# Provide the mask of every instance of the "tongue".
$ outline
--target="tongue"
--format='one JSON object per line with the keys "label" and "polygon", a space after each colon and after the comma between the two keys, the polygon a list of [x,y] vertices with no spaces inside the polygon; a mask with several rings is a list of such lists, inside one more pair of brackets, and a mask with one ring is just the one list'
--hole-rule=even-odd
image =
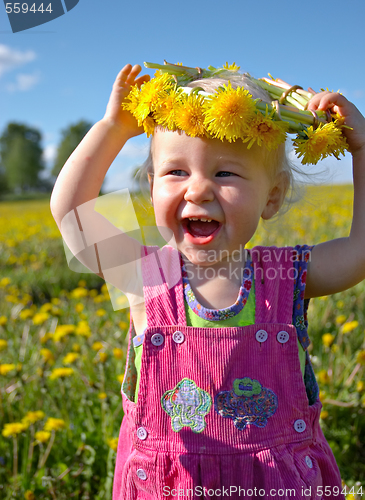
{"label": "tongue", "polygon": [[195,221],[189,221],[188,228],[191,235],[198,237],[205,237],[209,236],[218,228],[219,224],[217,221],[212,220],[211,222]]}

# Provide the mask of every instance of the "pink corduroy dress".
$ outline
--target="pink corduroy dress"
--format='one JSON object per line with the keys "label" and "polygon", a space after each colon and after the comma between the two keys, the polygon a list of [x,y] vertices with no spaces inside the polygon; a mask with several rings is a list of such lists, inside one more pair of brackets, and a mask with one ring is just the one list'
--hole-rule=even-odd
{"label": "pink corduroy dress", "polygon": [[[292,324],[293,302],[292,248],[280,249],[257,247],[252,252],[255,276],[255,324],[243,327],[211,328],[187,327],[186,322],[179,253],[171,247],[167,246],[160,250],[154,247],[143,247],[142,270],[148,325],[144,335],[138,403],[134,402],[135,373],[132,343],[133,331],[131,327],[126,373],[122,389],[125,414],[120,431],[114,482],[113,500],[152,500],[178,497],[189,498],[319,498],[342,499],[340,474],[332,452],[319,426],[321,400],[309,405],[300,365],[296,329]],[[264,250],[271,258],[261,259]]]}

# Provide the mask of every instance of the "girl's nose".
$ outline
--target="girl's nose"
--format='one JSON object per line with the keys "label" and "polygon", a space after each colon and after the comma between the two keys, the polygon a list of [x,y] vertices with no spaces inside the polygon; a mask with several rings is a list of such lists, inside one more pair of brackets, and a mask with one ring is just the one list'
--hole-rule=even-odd
{"label": "girl's nose", "polygon": [[185,201],[188,201],[197,204],[205,203],[206,202],[210,202],[214,200],[214,195],[213,188],[210,181],[208,179],[196,178],[195,179],[191,179],[185,193],[184,197]]}

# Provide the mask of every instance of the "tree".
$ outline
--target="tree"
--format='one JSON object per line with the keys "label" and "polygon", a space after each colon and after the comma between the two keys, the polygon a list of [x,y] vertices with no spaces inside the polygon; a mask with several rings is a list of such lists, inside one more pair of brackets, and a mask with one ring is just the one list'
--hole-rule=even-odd
{"label": "tree", "polygon": [[10,190],[18,190],[22,191],[37,187],[39,184],[39,172],[44,169],[42,156],[43,152],[41,145],[42,136],[40,131],[22,124],[16,123],[9,123],[3,134],[0,138],[0,165],[5,173],[6,183]]}
{"label": "tree", "polygon": [[69,157],[79,144],[83,138],[91,128],[92,124],[83,120],[82,120],[77,123],[61,131],[62,137],[61,141],[57,149],[57,153],[55,162],[52,171],[52,175],[57,176],[61,170],[63,166]]}

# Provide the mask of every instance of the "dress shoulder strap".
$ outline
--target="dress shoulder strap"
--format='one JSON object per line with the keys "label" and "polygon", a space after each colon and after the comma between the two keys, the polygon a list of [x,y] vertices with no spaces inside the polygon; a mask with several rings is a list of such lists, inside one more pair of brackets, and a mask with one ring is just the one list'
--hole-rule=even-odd
{"label": "dress shoulder strap", "polygon": [[166,245],[161,249],[157,246],[143,246],[141,260],[143,287],[147,318],[147,323],[148,327],[155,326],[178,325],[186,325],[186,320],[184,304],[182,278],[179,252],[173,247]]}
{"label": "dress shoulder strap", "polygon": [[292,324],[294,282],[295,274],[293,264],[295,258],[292,247],[267,247],[257,246],[249,251],[253,262],[255,283],[256,308],[255,323],[281,323]]}

